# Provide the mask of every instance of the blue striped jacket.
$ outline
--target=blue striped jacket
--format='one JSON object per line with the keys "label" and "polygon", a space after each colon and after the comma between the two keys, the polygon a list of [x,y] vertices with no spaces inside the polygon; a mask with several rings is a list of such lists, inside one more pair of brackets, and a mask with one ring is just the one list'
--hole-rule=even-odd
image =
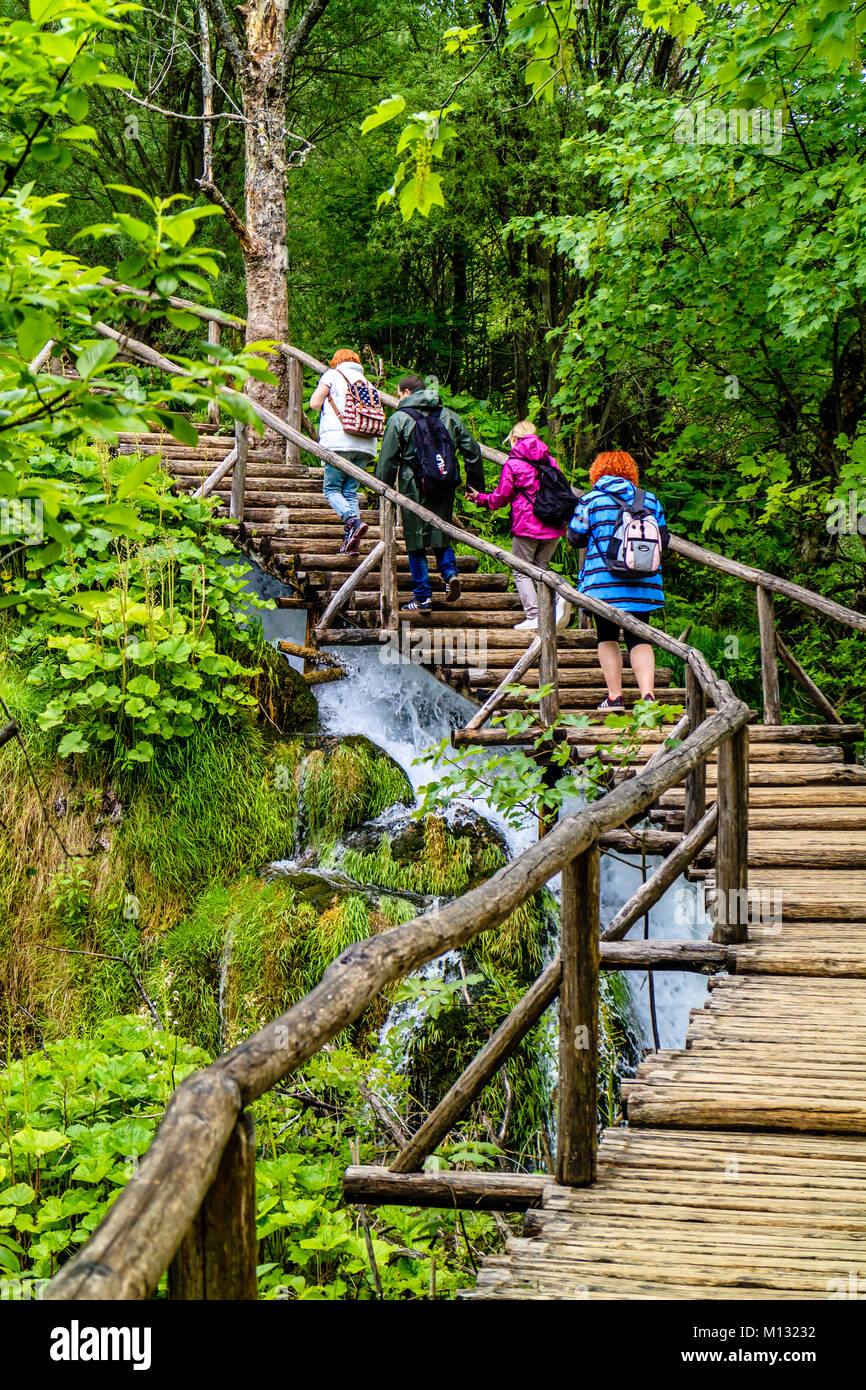
{"label": "blue striped jacket", "polygon": [[[578,582],[578,589],[627,612],[643,613],[663,606],[665,601],[661,573],[645,578],[622,578],[612,575],[603,561],[616,523],[620,504],[633,501],[634,485],[627,479],[611,475],[603,475],[591,490],[582,497],[568,527],[568,540],[574,547],[586,547],[586,555]],[[652,492],[646,491],[644,505],[655,516],[661,532],[663,547],[667,545],[669,537],[662,504]]]}

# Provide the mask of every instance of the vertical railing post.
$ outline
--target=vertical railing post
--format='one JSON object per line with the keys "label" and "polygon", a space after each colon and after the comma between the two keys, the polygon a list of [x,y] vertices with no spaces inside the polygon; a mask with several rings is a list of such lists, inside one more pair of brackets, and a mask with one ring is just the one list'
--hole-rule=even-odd
{"label": "vertical railing post", "polygon": [[248,448],[249,428],[247,424],[235,421],[235,441],[237,452],[237,457],[233,467],[229,514],[231,519],[243,520],[244,514],[244,501]]}
{"label": "vertical railing post", "polygon": [[538,635],[541,641],[541,648],[539,660],[539,686],[552,685],[553,689],[550,694],[541,699],[539,711],[540,722],[545,726],[551,725],[559,713],[558,681],[557,639],[555,608],[556,595],[554,590],[542,581],[538,587]]}
{"label": "vertical railing post", "polygon": [[[219,398],[215,396],[208,404],[208,423],[219,427],[220,419],[220,411]],[[207,339],[209,344],[220,345],[221,332],[220,323],[209,319],[207,329]],[[215,357],[209,357],[209,361],[213,364],[217,363],[219,359]]]}
{"label": "vertical railing post", "polygon": [[[297,431],[301,430],[303,411],[303,370],[300,362],[292,357],[287,357],[288,391],[287,412],[286,417],[288,425]],[[297,445],[287,439],[285,447],[285,463],[296,464],[300,461],[300,451]]]}
{"label": "vertical railing post", "polygon": [[[684,824],[683,829],[685,834],[689,833],[706,813],[706,763],[702,762],[687,775],[685,782]],[[706,718],[706,695],[703,687],[687,661],[685,667],[686,695],[686,710],[689,721],[688,732],[693,733]]]}
{"label": "vertical railing post", "polygon": [[781,713],[777,649],[774,613],[774,598],[772,592],[758,584],[756,589],[761,652],[763,703],[763,723],[769,725],[777,725],[781,723]]}
{"label": "vertical railing post", "polygon": [[564,1185],[581,1186],[592,1183],[596,1173],[598,1044],[599,952],[599,850],[595,843],[566,866],[562,874],[561,937],[562,975],[560,993],[560,1020],[557,1151],[557,1182]]}
{"label": "vertical railing post", "polygon": [[396,510],[391,500],[385,497],[380,497],[380,535],[384,548],[380,569],[380,612],[381,628],[385,630],[396,630],[398,625],[398,594],[396,560]]}
{"label": "vertical railing post", "polygon": [[257,1299],[257,1260],[254,1126],[250,1114],[242,1112],[227,1143],[214,1180],[195,1219],[180,1245],[168,1270],[169,1298],[176,1300],[247,1301]]}
{"label": "vertical railing post", "polygon": [[749,742],[748,726],[744,725],[718,747],[718,813],[716,835],[716,888],[714,940],[727,945],[745,941],[748,935],[748,842]]}

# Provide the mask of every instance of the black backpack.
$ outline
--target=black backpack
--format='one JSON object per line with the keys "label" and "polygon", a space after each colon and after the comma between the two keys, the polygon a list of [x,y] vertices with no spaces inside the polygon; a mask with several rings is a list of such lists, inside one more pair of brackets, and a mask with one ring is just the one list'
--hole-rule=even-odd
{"label": "black backpack", "polygon": [[[567,482],[561,471],[551,463],[541,460],[523,460],[532,464],[539,476],[539,485],[535,498],[531,499],[533,512],[537,520],[548,526],[557,527],[567,524],[573,515],[579,499]],[[529,494],[522,489],[519,490],[529,499]]]}
{"label": "black backpack", "polygon": [[415,452],[412,467],[420,494],[439,494],[455,490],[460,482],[460,472],[454,443],[442,417],[441,407],[425,412],[403,406],[399,407],[416,422],[413,434]]}

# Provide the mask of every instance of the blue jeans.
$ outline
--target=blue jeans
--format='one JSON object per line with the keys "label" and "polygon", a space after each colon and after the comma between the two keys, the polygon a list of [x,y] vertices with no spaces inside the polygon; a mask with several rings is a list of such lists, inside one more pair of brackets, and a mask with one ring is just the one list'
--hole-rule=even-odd
{"label": "blue jeans", "polygon": [[335,466],[325,462],[323,473],[323,494],[331,507],[341,519],[345,520],[349,517],[359,517],[358,497],[359,481],[348,476]]}
{"label": "blue jeans", "polygon": [[[407,552],[415,599],[419,603],[429,601],[432,597],[432,588],[430,583],[426,552],[422,549]],[[443,548],[433,550],[439,572],[445,580],[455,577],[459,572],[453,548],[449,545]]]}

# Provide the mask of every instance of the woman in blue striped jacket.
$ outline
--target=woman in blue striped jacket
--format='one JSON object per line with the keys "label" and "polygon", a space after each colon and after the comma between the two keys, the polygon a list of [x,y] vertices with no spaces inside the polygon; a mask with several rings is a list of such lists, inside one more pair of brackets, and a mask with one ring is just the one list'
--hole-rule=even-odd
{"label": "woman in blue striped jacket", "polygon": [[[591,465],[589,477],[591,490],[583,495],[568,528],[568,540],[573,546],[587,549],[577,589],[645,620],[648,614],[665,604],[661,575],[617,577],[607,568],[605,557],[622,505],[632,501],[639,482],[637,466],[629,454],[622,451],[600,453]],[[619,626],[607,619],[595,617],[598,639],[598,657],[609,695],[598,708],[613,711],[623,710],[622,680],[623,664]],[[643,699],[654,699],[655,660],[652,646],[633,635],[626,628],[624,635],[631,663]],[[655,518],[660,531],[663,549],[668,545],[669,535],[661,502],[652,492],[645,492],[644,506]]]}

